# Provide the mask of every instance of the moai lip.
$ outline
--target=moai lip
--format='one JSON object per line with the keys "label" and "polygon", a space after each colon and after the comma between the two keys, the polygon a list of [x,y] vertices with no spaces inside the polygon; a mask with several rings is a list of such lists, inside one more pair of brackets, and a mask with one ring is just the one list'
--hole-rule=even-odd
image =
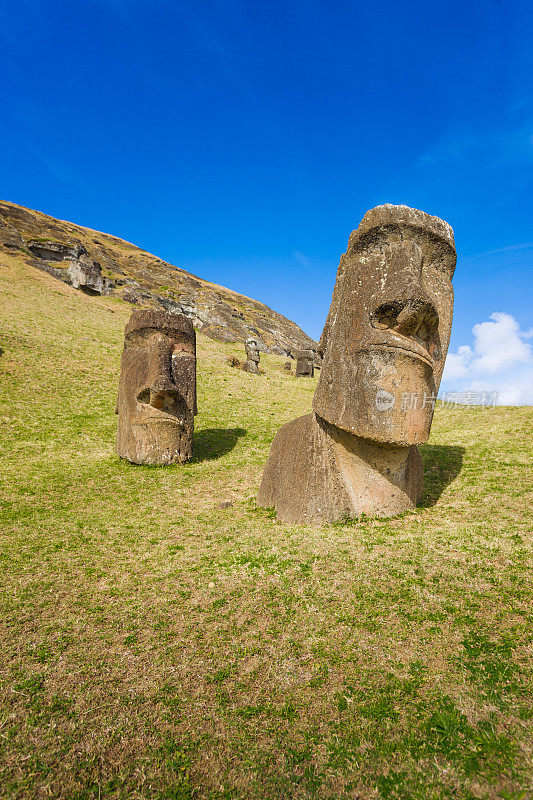
{"label": "moai lip", "polygon": [[313,413],[285,425],[274,440],[264,472],[258,498],[259,506],[276,507],[279,519],[286,522],[329,522],[364,513],[390,517],[415,506],[422,489],[422,468],[417,446],[429,437],[434,408],[450,337],[453,309],[452,278],[457,260],[452,229],[444,220],[405,206],[383,205],[369,211],[349,239],[347,252],[341,257],[330,310],[318,348],[323,361],[313,401]]}
{"label": "moai lip", "polygon": [[134,463],[150,465],[162,465],[186,461],[192,458],[193,446],[194,416],[197,412],[196,397],[196,345],[195,332],[191,321],[181,315],[166,312],[134,311],[126,327],[117,400],[118,425],[116,451],[119,456]]}

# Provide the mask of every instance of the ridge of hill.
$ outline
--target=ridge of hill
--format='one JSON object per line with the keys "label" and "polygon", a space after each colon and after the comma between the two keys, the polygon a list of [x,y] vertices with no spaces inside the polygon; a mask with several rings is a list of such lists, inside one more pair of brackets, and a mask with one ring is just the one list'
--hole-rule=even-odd
{"label": "ridge of hill", "polygon": [[191,319],[197,330],[213,339],[227,343],[244,342],[250,336],[257,338],[260,350],[287,356],[294,349],[316,349],[316,344],[297,324],[263,304],[225,287],[214,284],[169,263],[127,241],[5,201],[0,201],[0,248],[14,255],[24,254],[26,262],[89,294],[114,295],[127,302],[140,307],[159,309],[180,313]]}

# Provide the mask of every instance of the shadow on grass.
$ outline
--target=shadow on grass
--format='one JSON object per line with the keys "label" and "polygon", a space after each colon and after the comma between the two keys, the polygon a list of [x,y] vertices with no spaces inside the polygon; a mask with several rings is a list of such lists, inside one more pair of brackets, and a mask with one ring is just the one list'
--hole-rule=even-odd
{"label": "shadow on grass", "polygon": [[435,505],[446,487],[457,477],[461,470],[465,448],[461,446],[433,445],[422,445],[420,450],[423,462],[424,483],[422,497],[418,505],[424,507],[430,507]]}
{"label": "shadow on grass", "polygon": [[197,463],[203,461],[216,459],[230,452],[235,446],[239,438],[247,434],[247,430],[242,428],[207,428],[194,433],[194,451],[193,462]]}

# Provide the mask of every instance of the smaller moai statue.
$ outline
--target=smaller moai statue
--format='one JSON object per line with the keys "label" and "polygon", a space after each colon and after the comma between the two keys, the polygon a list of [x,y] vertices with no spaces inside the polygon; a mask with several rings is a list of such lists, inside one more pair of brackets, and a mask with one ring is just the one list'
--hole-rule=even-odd
{"label": "smaller moai statue", "polygon": [[314,369],[316,369],[320,370],[322,365],[322,358],[321,354],[315,351],[314,353],[314,357],[313,361],[314,365]]}
{"label": "smaller moai statue", "polygon": [[311,350],[297,350],[293,354],[297,361],[296,365],[295,374],[296,378],[302,376],[309,377],[313,377],[314,373],[314,352]]}
{"label": "smaller moai statue", "polygon": [[117,404],[118,424],[116,451],[119,456],[134,463],[148,465],[164,465],[192,459],[194,416],[197,412],[196,399],[196,347],[195,332],[191,321],[182,315],[160,311],[139,311],[133,312],[125,329],[125,343],[122,355]]}
{"label": "smaller moai statue", "polygon": [[292,365],[290,361],[286,361],[283,366],[283,368],[285,371],[292,372]]}
{"label": "smaller moai statue", "polygon": [[257,340],[251,337],[246,340],[245,346],[246,356],[246,360],[243,365],[243,370],[255,374],[259,374],[259,369],[260,355]]}

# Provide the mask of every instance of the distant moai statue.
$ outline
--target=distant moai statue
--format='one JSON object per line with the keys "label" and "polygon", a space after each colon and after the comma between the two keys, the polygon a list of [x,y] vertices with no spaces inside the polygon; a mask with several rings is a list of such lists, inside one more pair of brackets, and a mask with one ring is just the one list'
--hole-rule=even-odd
{"label": "distant moai statue", "polygon": [[292,365],[290,361],[286,361],[283,366],[283,368],[285,371],[292,372]]}
{"label": "distant moai statue", "polygon": [[313,360],[314,368],[320,370],[322,366],[322,358],[321,354],[315,351],[314,352],[314,356]]}
{"label": "distant moai statue", "polygon": [[295,374],[296,377],[304,376],[309,377],[313,377],[314,373],[314,354],[313,350],[299,350],[292,352],[297,361],[296,365]]}
{"label": "distant moai statue", "polygon": [[259,374],[259,369],[260,355],[257,340],[251,337],[246,340],[245,346],[246,356],[246,360],[243,365],[243,370],[255,374]]}
{"label": "distant moai statue", "polygon": [[283,425],[274,439],[264,471],[257,502],[259,506],[276,509],[279,520],[290,524],[333,522],[365,513],[388,518],[413,508],[421,494],[423,474],[418,445],[428,441],[436,399],[449,344],[453,311],[453,277],[456,261],[453,230],[444,220],[405,206],[383,205],[368,211],[349,239],[347,251],[340,259],[331,306],[317,351],[324,355],[311,413]]}
{"label": "distant moai statue", "polygon": [[125,329],[125,343],[122,355],[117,404],[118,424],[116,451],[119,456],[134,463],[150,465],[163,465],[190,460],[193,453],[194,416],[197,412],[196,397],[196,339],[192,322],[184,316],[169,312],[140,310],[133,312]]}

